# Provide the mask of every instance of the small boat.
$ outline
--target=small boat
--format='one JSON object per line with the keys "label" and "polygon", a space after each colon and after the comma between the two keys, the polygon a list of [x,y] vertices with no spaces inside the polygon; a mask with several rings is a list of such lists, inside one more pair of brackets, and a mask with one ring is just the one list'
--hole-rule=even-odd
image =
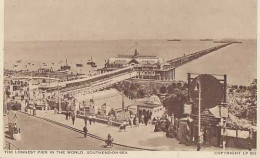
{"label": "small boat", "polygon": [[76,67],[83,67],[82,60],[80,64],[76,64]]}
{"label": "small boat", "polygon": [[200,39],[200,41],[213,41],[213,39]]}
{"label": "small boat", "polygon": [[83,64],[76,64],[76,67],[83,67]]}
{"label": "small boat", "polygon": [[169,39],[166,41],[181,41],[181,39]]}
{"label": "small boat", "polygon": [[96,63],[93,62],[91,65],[93,67],[97,67]]}
{"label": "small boat", "polygon": [[93,67],[97,67],[96,63],[95,62],[94,63],[91,55],[91,57],[91,61],[90,59],[87,63],[87,65],[91,65]]}
{"label": "small boat", "polygon": [[72,67],[68,65],[67,60],[66,58],[66,65],[60,67],[60,70],[63,71],[70,70],[71,68]]}

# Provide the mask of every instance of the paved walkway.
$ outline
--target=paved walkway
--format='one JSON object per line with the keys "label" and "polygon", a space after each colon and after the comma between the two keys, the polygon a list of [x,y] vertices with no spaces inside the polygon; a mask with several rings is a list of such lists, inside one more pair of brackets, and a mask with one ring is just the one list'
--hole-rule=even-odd
{"label": "paved walkway", "polygon": [[[108,127],[107,125],[99,123],[95,123],[90,126],[88,121],[88,132],[95,135],[106,139],[109,132],[113,138],[115,143],[142,148],[158,150],[171,150],[178,151],[187,150],[196,151],[196,145],[191,146],[187,146],[183,144],[179,144],[179,141],[173,138],[167,138],[165,132],[154,132],[154,125],[141,125],[138,127],[127,127],[127,131],[120,132],[118,127],[112,127],[114,126]],[[59,114],[55,115],[53,111],[37,111],[37,116],[43,118],[47,118],[60,123],[76,128],[83,131],[84,123],[83,119],[76,118],[74,126],[71,119],[67,120],[65,119],[65,115]],[[224,149],[213,147],[204,147],[200,150],[208,150],[206,151],[212,150],[216,151],[217,150],[222,150]],[[233,149],[227,149],[230,150],[235,150]]]}

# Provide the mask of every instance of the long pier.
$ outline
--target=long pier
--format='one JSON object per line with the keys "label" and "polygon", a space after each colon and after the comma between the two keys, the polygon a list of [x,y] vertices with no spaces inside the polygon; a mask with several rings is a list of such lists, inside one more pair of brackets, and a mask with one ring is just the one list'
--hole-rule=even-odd
{"label": "long pier", "polygon": [[185,64],[186,63],[191,62],[191,61],[201,57],[215,51],[227,46],[233,43],[230,43],[232,42],[223,44],[213,47],[203,50],[190,54],[184,56],[169,60],[166,62],[170,64],[170,66],[175,68]]}

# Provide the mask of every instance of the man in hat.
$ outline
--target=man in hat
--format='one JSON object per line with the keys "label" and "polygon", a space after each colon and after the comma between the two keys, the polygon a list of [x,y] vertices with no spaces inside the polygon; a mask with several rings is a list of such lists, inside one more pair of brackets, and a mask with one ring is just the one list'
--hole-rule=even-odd
{"label": "man in hat", "polygon": [[84,134],[85,139],[87,136],[88,129],[87,131],[87,126],[86,124],[83,128]]}

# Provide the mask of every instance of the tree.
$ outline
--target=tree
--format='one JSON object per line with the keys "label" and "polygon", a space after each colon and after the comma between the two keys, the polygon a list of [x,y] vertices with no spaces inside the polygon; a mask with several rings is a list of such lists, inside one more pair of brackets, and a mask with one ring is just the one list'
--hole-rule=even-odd
{"label": "tree", "polygon": [[177,95],[173,95],[169,98],[165,99],[163,103],[166,108],[167,108],[168,114],[172,114],[173,113],[175,117],[180,118],[182,117],[184,110],[184,104],[186,100],[186,97],[184,95],[178,94]]}
{"label": "tree", "polygon": [[154,87],[153,90],[152,94],[157,95],[158,94],[156,89]]}
{"label": "tree", "polygon": [[167,92],[170,94],[173,94],[174,93],[174,89],[170,84],[167,88]]}
{"label": "tree", "polygon": [[165,86],[161,86],[163,87],[160,87],[160,93],[162,93],[162,94],[166,93],[167,90]]}
{"label": "tree", "polygon": [[145,91],[141,89],[140,88],[137,92],[137,97],[140,98],[144,98],[145,96]]}
{"label": "tree", "polygon": [[180,83],[181,82],[177,83],[177,87],[179,88],[183,85]]}
{"label": "tree", "polygon": [[172,83],[172,87],[175,88],[176,88],[176,83]]}

